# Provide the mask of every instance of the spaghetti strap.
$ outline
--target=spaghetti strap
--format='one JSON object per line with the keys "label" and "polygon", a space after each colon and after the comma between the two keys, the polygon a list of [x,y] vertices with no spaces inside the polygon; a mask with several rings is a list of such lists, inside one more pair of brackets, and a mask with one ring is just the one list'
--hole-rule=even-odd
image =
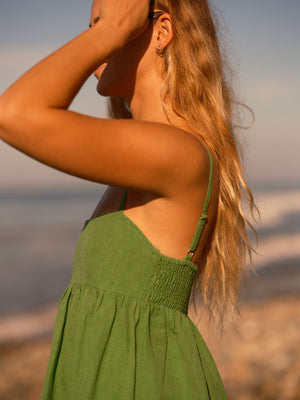
{"label": "spaghetti strap", "polygon": [[[185,259],[191,261],[193,257],[199,241],[205,224],[208,218],[207,211],[209,204],[211,196],[213,177],[213,160],[210,152],[207,147],[204,145],[208,153],[210,162],[210,170],[208,187],[206,197],[202,211],[201,217],[199,221],[189,250],[186,255]],[[126,199],[127,193],[127,189],[125,189],[120,203],[119,210],[124,210]]]}
{"label": "spaghetti strap", "polygon": [[123,193],[123,195],[120,203],[119,210],[119,211],[124,210],[126,199],[127,193],[127,189],[125,189]]}
{"label": "spaghetti strap", "polygon": [[203,208],[200,220],[199,221],[189,250],[185,258],[187,260],[191,261],[196,249],[202,233],[204,226],[208,219],[207,212],[211,196],[213,177],[213,160],[210,152],[206,146],[204,145],[207,150],[209,156],[210,162],[210,170],[208,187],[206,197]]}
{"label": "spaghetti strap", "polygon": [[[126,200],[127,190],[126,188],[123,193],[123,194],[119,207],[119,211],[122,210],[124,210]],[[92,219],[88,219],[86,220],[85,221],[83,227],[81,231],[82,232],[86,227]]]}

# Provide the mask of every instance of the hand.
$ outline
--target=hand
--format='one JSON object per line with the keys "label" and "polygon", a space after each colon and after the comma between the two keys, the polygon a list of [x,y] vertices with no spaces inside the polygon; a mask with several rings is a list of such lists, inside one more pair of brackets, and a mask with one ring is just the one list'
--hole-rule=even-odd
{"label": "hand", "polygon": [[102,24],[105,24],[111,28],[113,34],[121,34],[123,40],[126,43],[136,38],[145,30],[149,23],[148,16],[149,14],[150,0],[94,0],[92,8],[92,21],[99,15]]}

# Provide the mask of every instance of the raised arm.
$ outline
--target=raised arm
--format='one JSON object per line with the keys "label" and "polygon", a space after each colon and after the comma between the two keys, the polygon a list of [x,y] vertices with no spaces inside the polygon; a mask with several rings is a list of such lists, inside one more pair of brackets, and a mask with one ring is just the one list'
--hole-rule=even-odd
{"label": "raised arm", "polygon": [[191,135],[165,124],[139,121],[108,120],[90,117],[66,110],[86,80],[96,68],[145,30],[149,8],[149,0],[102,0],[101,19],[89,29],[43,60],[27,72],[0,96],[0,135],[5,142],[43,163],[60,170],[85,179],[112,185],[130,187],[166,194],[174,179],[186,181],[189,171],[196,171],[200,143]]}
{"label": "raised arm", "polygon": [[[82,85],[95,69],[145,29],[147,25],[149,9],[149,0],[101,0],[101,18],[98,23],[92,25],[92,29],[87,30],[40,62],[21,77],[1,96],[1,107],[5,107],[8,103],[13,108],[21,106],[30,109],[34,107],[62,109],[67,109]],[[94,1],[94,7],[98,7],[100,12],[99,0]]]}

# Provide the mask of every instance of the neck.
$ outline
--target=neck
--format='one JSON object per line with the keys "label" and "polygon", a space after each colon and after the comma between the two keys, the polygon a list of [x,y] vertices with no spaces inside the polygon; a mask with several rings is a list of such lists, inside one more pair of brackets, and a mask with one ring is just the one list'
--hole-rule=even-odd
{"label": "neck", "polygon": [[161,93],[161,86],[163,81],[155,70],[153,70],[145,77],[136,82],[136,86],[133,95],[129,101],[130,108],[133,116],[133,119],[143,121],[159,122],[168,124],[170,123],[164,111],[160,91]]}
{"label": "neck", "polygon": [[163,81],[158,72],[155,70],[139,81],[136,84],[134,92],[132,96],[128,101],[133,118],[133,119],[141,121],[157,122],[175,126],[181,129],[192,133],[191,129],[185,121],[171,112],[171,107],[168,101],[164,101],[169,112],[167,116],[162,103],[161,92],[161,88]]}

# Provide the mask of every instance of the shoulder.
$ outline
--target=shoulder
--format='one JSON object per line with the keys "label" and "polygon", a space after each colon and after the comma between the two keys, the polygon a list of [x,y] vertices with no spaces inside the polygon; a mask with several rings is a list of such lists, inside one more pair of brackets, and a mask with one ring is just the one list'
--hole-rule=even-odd
{"label": "shoulder", "polygon": [[104,158],[109,168],[108,173],[112,175],[112,165],[122,164],[122,170],[113,167],[114,174],[118,175],[112,184],[128,187],[137,188],[142,190],[159,193],[171,198],[181,188],[199,185],[199,180],[208,174],[210,161],[207,150],[200,138],[194,134],[172,125],[158,122],[131,120],[104,120],[101,129],[100,135],[101,149],[109,155],[109,159]]}
{"label": "shoulder", "polygon": [[173,174],[175,182],[176,180],[181,185],[193,187],[194,185],[199,188],[199,182],[206,182],[211,166],[216,170],[216,164],[207,147],[202,140],[201,137],[195,134],[171,125],[161,124],[157,124],[155,128],[153,125],[152,129],[158,129],[160,140],[157,142],[163,147],[168,159],[167,161],[170,168],[170,173]]}
{"label": "shoulder", "polygon": [[163,146],[167,156],[171,171],[176,175],[177,180],[181,179],[187,184],[195,183],[199,184],[199,179],[201,180],[209,174],[210,168],[212,166],[217,166],[207,147],[203,142],[200,137],[195,134],[179,128],[169,125],[161,124],[157,124],[157,128],[160,133],[160,139],[159,143]]}
{"label": "shoulder", "polygon": [[169,194],[174,198],[178,197],[178,192],[180,197],[187,197],[189,200],[193,198],[198,199],[196,203],[206,194],[210,176],[212,177],[212,191],[213,197],[216,197],[218,189],[219,173],[218,163],[213,153],[203,141],[201,137],[193,133],[169,125],[161,128],[168,131],[165,136],[170,144],[167,152],[169,159],[170,175],[173,178],[169,188]]}
{"label": "shoulder", "polygon": [[143,143],[147,146],[152,146],[154,143],[158,154],[162,152],[178,163],[183,163],[187,167],[195,162],[195,166],[202,163],[209,164],[209,158],[207,150],[200,138],[193,133],[187,131],[172,125],[158,122],[131,120],[107,120],[108,124],[112,123],[112,127],[114,131],[124,132],[129,140],[132,139],[139,142],[139,144]]}

